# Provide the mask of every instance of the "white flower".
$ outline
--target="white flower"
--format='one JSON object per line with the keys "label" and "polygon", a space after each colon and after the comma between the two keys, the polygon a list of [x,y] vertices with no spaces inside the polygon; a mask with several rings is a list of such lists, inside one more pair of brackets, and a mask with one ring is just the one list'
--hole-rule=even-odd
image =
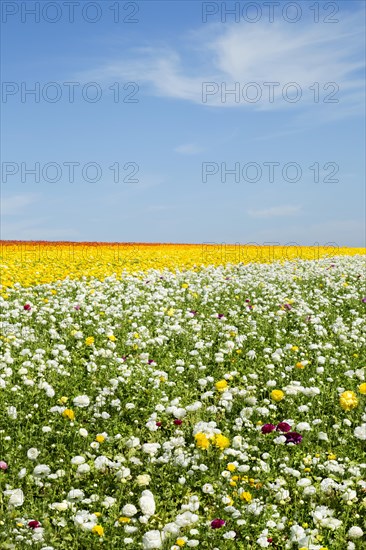
{"label": "white flower", "polygon": [[148,490],[144,490],[141,497],[140,498],[139,502],[142,513],[146,516],[151,516],[155,514],[155,510],[156,508],[155,503],[154,496],[152,492]]}
{"label": "white flower", "polygon": [[350,528],[347,534],[348,534],[348,537],[353,539],[360,538],[364,535],[363,531],[360,527],[356,526],[354,526]]}
{"label": "white flower", "polygon": [[81,464],[77,467],[76,472],[79,475],[81,475],[89,472],[91,468],[90,468],[89,464],[84,463],[82,464]]}
{"label": "white flower", "polygon": [[81,510],[76,513],[74,517],[73,517],[75,525],[83,530],[87,530],[91,531],[96,524],[97,524],[97,517],[93,514],[86,510]]}
{"label": "white flower", "polygon": [[88,435],[88,431],[84,428],[80,428],[79,431],[79,435],[81,435],[83,437],[87,437]]}
{"label": "white flower", "polygon": [[166,524],[163,529],[164,532],[167,533],[174,535],[178,535],[180,528],[175,522],[171,522],[171,523]]}
{"label": "white flower", "polygon": [[83,499],[85,495],[83,491],[79,489],[73,489],[71,490],[70,490],[67,496],[67,499],[70,501],[76,501],[81,500]]}
{"label": "white flower", "polygon": [[103,455],[99,455],[101,456],[96,457],[94,461],[94,466],[97,470],[101,471],[105,471],[107,468],[108,467],[113,464],[112,461],[105,456]]}
{"label": "white flower", "polygon": [[8,502],[10,506],[18,507],[22,506],[24,502],[24,494],[22,490],[23,489],[15,489],[11,490],[6,490],[2,493],[6,496],[10,497]]}
{"label": "white flower", "polygon": [[320,487],[321,491],[328,495],[331,495],[334,491],[338,489],[338,483],[336,482],[331,478],[327,478],[323,479],[320,485]]}
{"label": "white flower", "polygon": [[90,400],[88,396],[86,395],[81,395],[74,398],[73,401],[74,406],[77,407],[84,408],[89,406],[90,402]]}
{"label": "white flower", "polygon": [[111,507],[115,504],[116,500],[114,497],[106,496],[104,500],[103,500],[101,504],[106,508],[110,508]]}
{"label": "white flower", "polygon": [[42,464],[40,464],[36,466],[33,471],[33,476],[38,477],[44,477],[50,474],[51,472],[51,470],[48,465]]}
{"label": "white flower", "polygon": [[360,426],[357,426],[354,430],[354,436],[359,439],[362,440],[366,440],[366,423],[365,423]]}
{"label": "white flower", "polygon": [[50,509],[58,511],[64,511],[68,509],[69,504],[67,501],[63,501],[61,502],[56,502],[49,505]]}
{"label": "white flower", "polygon": [[146,532],[143,537],[142,543],[143,545],[143,549],[146,550],[158,549],[162,547],[163,539],[163,535],[160,531],[156,530],[152,530],[147,532]]}
{"label": "white flower", "polygon": [[297,485],[300,487],[306,487],[311,485],[311,480],[308,478],[302,478],[297,481]]}
{"label": "white flower", "polygon": [[154,456],[158,452],[161,447],[160,443],[146,443],[142,445],[142,449],[143,451],[151,456]]}
{"label": "white flower", "polygon": [[148,474],[141,474],[136,477],[136,481],[139,486],[142,486],[149,485],[151,478]]}
{"label": "white flower", "polygon": [[15,406],[10,406],[8,407],[7,408],[7,413],[9,417],[10,418],[14,420],[17,418],[17,410]]}
{"label": "white flower", "polygon": [[123,516],[128,517],[132,517],[137,513],[137,509],[134,505],[130,504],[126,504],[122,509],[122,512]]}
{"label": "white flower", "polygon": [[214,494],[214,489],[212,485],[208,483],[207,483],[203,485],[202,490],[204,493],[209,494]]}
{"label": "white flower", "polygon": [[32,460],[36,460],[40,453],[40,451],[36,448],[31,448],[27,451],[27,455],[28,459]]}
{"label": "white flower", "polygon": [[132,437],[126,441],[126,446],[129,448],[134,448],[139,446],[140,445],[140,441],[139,438],[135,437]]}
{"label": "white flower", "polygon": [[223,536],[224,539],[233,540],[236,536],[236,532],[234,531],[230,531],[226,532]]}
{"label": "white flower", "polygon": [[311,429],[309,423],[305,422],[301,422],[296,425],[296,429],[300,432],[306,431],[310,431]]}
{"label": "white flower", "polygon": [[71,464],[75,465],[79,465],[84,463],[85,462],[85,458],[81,456],[76,456],[71,459]]}

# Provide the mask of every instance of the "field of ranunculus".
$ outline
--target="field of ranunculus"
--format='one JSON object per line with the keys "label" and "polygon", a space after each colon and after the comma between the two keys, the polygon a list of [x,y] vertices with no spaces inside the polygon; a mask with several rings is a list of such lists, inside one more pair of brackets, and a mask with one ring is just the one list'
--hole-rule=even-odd
{"label": "field of ranunculus", "polygon": [[56,262],[53,280],[46,267],[34,260],[28,273],[16,271],[26,265],[22,259],[2,257],[7,277],[1,300],[0,395],[0,549],[73,550],[135,550],[197,548],[207,550],[293,549],[298,550],[361,550],[365,546],[366,518],[366,327],[365,255],[339,255],[316,260],[220,265],[175,267],[113,274],[113,264],[89,267],[101,272],[82,277],[82,262],[73,264],[75,277],[60,276],[63,262]]}

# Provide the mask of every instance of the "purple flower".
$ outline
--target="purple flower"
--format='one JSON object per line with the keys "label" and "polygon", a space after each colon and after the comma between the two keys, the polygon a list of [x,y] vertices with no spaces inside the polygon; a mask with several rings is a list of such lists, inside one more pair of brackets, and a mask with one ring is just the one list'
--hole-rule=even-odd
{"label": "purple flower", "polygon": [[155,362],[153,361],[155,360],[150,359],[149,358],[148,363],[149,365]]}
{"label": "purple flower", "polygon": [[289,432],[291,430],[291,426],[286,422],[281,422],[277,425],[276,430],[278,431],[285,432]]}
{"label": "purple flower", "polygon": [[276,427],[272,424],[269,423],[264,425],[261,428],[262,433],[265,434],[270,433],[276,429]]}
{"label": "purple flower", "polygon": [[180,425],[181,425],[183,421],[180,419],[174,419],[174,424],[179,426]]}
{"label": "purple flower", "polygon": [[3,470],[4,471],[8,469],[8,464],[4,461],[0,461],[0,470]]}
{"label": "purple flower", "polygon": [[80,305],[78,304],[74,306],[75,311],[76,310],[80,310]]}
{"label": "purple flower", "polygon": [[213,529],[217,529],[223,527],[225,524],[226,523],[225,520],[220,519],[216,518],[218,519],[214,519],[211,523],[211,528]]}
{"label": "purple flower", "polygon": [[220,319],[224,317],[224,314],[220,314],[222,313],[218,314],[218,318]]}
{"label": "purple flower", "polygon": [[197,313],[197,311],[195,310],[190,310],[190,313],[194,315],[194,317]]}
{"label": "purple flower", "polygon": [[361,301],[364,303],[366,303],[366,297],[364,297],[364,299],[363,297]]}
{"label": "purple flower", "polygon": [[300,434],[296,432],[287,432],[286,434],[285,432],[286,441],[287,445],[289,443],[298,444],[302,442],[303,436]]}

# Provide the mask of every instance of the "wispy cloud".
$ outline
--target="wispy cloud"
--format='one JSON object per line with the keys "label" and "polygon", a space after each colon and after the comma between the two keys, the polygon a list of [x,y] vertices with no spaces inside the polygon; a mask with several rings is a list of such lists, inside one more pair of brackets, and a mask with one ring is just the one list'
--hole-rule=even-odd
{"label": "wispy cloud", "polygon": [[271,207],[266,209],[248,210],[247,212],[250,217],[257,218],[285,217],[290,216],[296,215],[301,209],[301,207],[297,205],[284,205],[280,206]]}
{"label": "wispy cloud", "polygon": [[1,213],[2,216],[11,216],[22,215],[27,207],[36,202],[39,198],[37,194],[23,193],[25,194],[20,194],[1,197],[0,203]]}
{"label": "wispy cloud", "polygon": [[200,153],[204,151],[204,149],[196,144],[192,143],[188,143],[190,144],[183,144],[175,148],[174,151],[180,154],[185,155],[195,155]]}
{"label": "wispy cloud", "polygon": [[[315,25],[310,21],[303,21],[301,25],[290,25],[284,21],[251,25],[243,24],[222,25],[214,24],[190,33],[186,44],[171,46],[142,48],[131,50],[119,59],[110,61],[84,74],[85,78],[112,80],[118,78],[143,82],[148,93],[162,97],[167,97],[202,104],[202,83],[225,83],[229,91],[239,82],[241,96],[238,102],[233,95],[228,95],[226,103],[222,101],[221,89],[207,97],[205,105],[217,107],[245,107],[260,110],[284,108],[301,109],[312,103],[317,92],[313,83],[319,83],[319,103],[323,102],[328,93],[328,99],[338,98],[339,102],[330,116],[352,115],[363,110],[363,92],[364,82],[362,76],[364,65],[363,44],[364,40],[363,17],[363,8],[358,12],[343,16],[336,25]],[[263,95],[256,103],[243,100],[242,87],[251,82],[259,83]],[[295,82],[300,87],[302,95],[298,102],[291,103],[283,99],[283,86]],[[324,90],[323,85],[329,82],[335,82],[340,92],[331,97],[332,87]],[[279,83],[273,87],[273,102],[268,101],[269,88],[262,83]],[[255,90],[248,90],[248,96],[253,94]],[[294,92],[293,88],[287,92],[291,96]],[[322,113],[326,111],[322,106]]]}

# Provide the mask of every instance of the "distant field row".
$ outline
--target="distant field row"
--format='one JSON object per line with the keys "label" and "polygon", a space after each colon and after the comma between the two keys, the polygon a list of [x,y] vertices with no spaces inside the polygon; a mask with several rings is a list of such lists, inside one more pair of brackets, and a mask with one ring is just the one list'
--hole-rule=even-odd
{"label": "distant field row", "polygon": [[26,286],[45,283],[66,278],[96,277],[101,279],[114,273],[119,274],[124,270],[128,272],[145,271],[149,269],[190,269],[210,265],[249,263],[265,263],[298,259],[303,260],[315,260],[325,256],[366,254],[366,249],[339,247],[333,242],[323,246],[301,246],[294,243],[283,245],[234,244],[218,243],[189,244],[139,243],[104,243],[92,242],[86,243],[34,241],[3,241],[0,250],[1,254],[0,258],[3,288],[19,283]]}

